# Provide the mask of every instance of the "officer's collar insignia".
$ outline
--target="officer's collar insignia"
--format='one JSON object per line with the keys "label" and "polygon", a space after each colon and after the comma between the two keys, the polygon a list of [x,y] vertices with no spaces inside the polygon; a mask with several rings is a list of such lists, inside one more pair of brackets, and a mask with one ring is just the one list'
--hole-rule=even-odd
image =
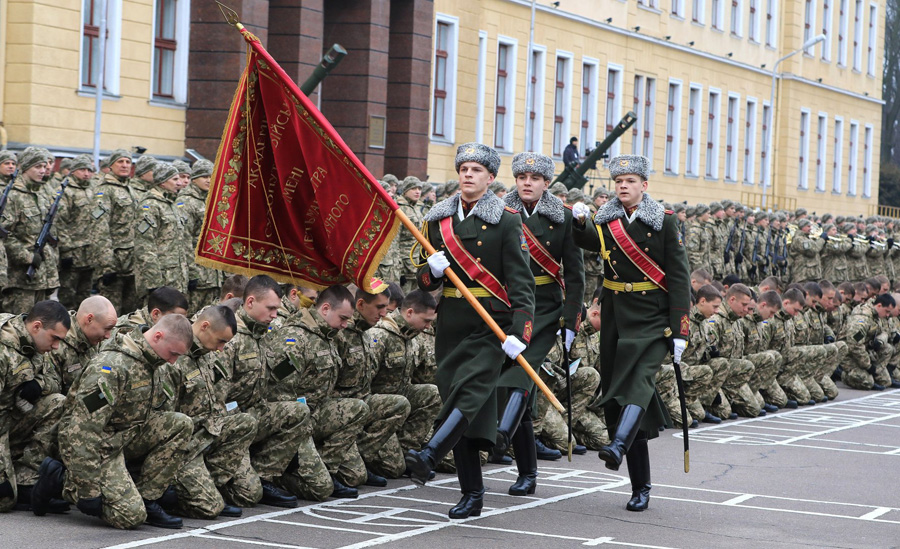
{"label": "officer's collar insignia", "polygon": [[[504,202],[493,193],[492,191],[488,190],[475,205],[472,215],[487,223],[494,225],[499,224],[504,211]],[[460,195],[458,194],[436,204],[428,213],[425,217],[425,221],[437,221],[457,214],[459,206]]]}
{"label": "officer's collar insignia", "polygon": [[[535,206],[535,212],[545,216],[554,223],[561,224],[565,222],[565,212],[566,208],[563,202],[557,197],[545,191]],[[522,211],[524,207],[516,188],[504,195],[503,200],[507,207],[517,211]]]}
{"label": "officer's collar insignia", "polygon": [[[636,217],[656,231],[661,231],[662,229],[665,216],[665,210],[659,203],[652,199],[648,193],[644,193],[643,198],[636,213]],[[601,206],[594,218],[595,224],[600,225],[617,219],[626,217],[626,213],[622,204],[618,197],[612,197],[607,203]]]}

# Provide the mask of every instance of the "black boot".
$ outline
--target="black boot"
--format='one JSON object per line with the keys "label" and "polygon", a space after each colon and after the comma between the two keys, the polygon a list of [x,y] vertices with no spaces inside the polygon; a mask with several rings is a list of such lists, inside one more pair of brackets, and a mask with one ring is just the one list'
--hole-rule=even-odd
{"label": "black boot", "polygon": [[431,439],[421,451],[409,450],[405,457],[405,462],[413,481],[419,484],[424,485],[436,466],[454,447],[468,427],[468,421],[459,409],[453,409],[445,420],[435,432]]}
{"label": "black boot", "polygon": [[387,487],[387,482],[386,478],[376,474],[371,471],[367,469],[367,476],[366,480],[364,484],[367,486],[378,487]]}
{"label": "black boot", "polygon": [[163,494],[157,501],[164,510],[169,511],[174,510],[178,503],[178,496],[175,487],[170,485]]}
{"label": "black boot", "polygon": [[561,459],[562,455],[559,450],[547,447],[539,438],[535,438],[536,455],[538,459],[551,461],[555,461]]}
{"label": "black boot", "polygon": [[484,487],[481,472],[481,466],[479,452],[473,440],[462,437],[453,449],[455,462],[461,491],[463,495],[458,504],[449,510],[448,516],[452,519],[461,519],[473,516],[480,516],[483,506]]}
{"label": "black boot", "polygon": [[181,518],[171,516],[161,507],[157,500],[144,500],[147,517],[146,522],[151,525],[163,528],[176,529],[181,529],[183,524]]}
{"label": "black boot", "polygon": [[702,421],[706,423],[720,424],[722,420],[717,416],[714,415],[707,411],[706,413],[705,411],[705,416]]}
{"label": "black boot", "polygon": [[285,492],[274,485],[270,482],[266,481],[262,481],[263,496],[260,502],[261,504],[285,508],[294,508],[298,506],[298,501],[296,497]]}
{"label": "black boot", "polygon": [[535,493],[537,472],[537,461],[535,441],[532,422],[523,420],[514,435],[511,442],[515,453],[518,472],[518,477],[516,481],[508,490],[509,495],[516,496],[530,495]]}
{"label": "black boot", "polygon": [[226,503],[222,510],[219,514],[220,517],[237,518],[242,516],[242,508],[237,506],[231,505]]}
{"label": "black boot", "polygon": [[627,467],[632,487],[632,496],[625,508],[630,511],[642,511],[648,508],[651,487],[648,442],[647,438],[642,433],[633,443],[626,455]]}
{"label": "black boot", "polygon": [[494,452],[498,454],[504,454],[508,451],[512,437],[520,424],[528,402],[528,392],[522,389],[511,389],[506,407],[502,416],[499,422],[496,443],[494,447]]}
{"label": "black boot", "polygon": [[347,486],[340,482],[336,477],[332,476],[333,490],[331,497],[335,498],[350,499],[356,499],[358,496],[358,491],[356,488]]}
{"label": "black boot", "polygon": [[[60,461],[46,457],[39,468],[39,476],[31,492],[31,505],[33,513],[38,516],[42,516],[49,512],[65,512],[56,509],[61,508],[60,503],[66,503],[61,500],[65,476],[65,467]],[[69,505],[65,504],[66,511]]]}
{"label": "black boot", "polygon": [[611,470],[617,471],[618,470],[623,458],[631,446],[636,437],[645,411],[640,406],[633,405],[627,405],[621,410],[614,437],[610,444],[602,447],[599,451],[599,457],[606,462],[606,467]]}

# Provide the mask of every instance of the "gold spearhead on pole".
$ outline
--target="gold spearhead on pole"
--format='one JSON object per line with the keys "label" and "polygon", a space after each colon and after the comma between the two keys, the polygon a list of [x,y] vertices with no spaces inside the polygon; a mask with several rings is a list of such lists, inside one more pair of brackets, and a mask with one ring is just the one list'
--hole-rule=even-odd
{"label": "gold spearhead on pole", "polygon": [[239,29],[242,26],[240,22],[239,15],[231,8],[217,1],[217,4],[225,19],[227,23]]}

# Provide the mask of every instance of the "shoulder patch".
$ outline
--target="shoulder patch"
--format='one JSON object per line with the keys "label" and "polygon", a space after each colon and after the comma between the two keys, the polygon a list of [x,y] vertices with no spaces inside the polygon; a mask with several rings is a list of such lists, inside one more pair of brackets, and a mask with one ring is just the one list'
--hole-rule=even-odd
{"label": "shoulder patch", "polygon": [[529,251],[529,247],[525,237],[524,233],[520,233],[520,246],[523,252],[524,251]]}
{"label": "shoulder patch", "polygon": [[519,211],[508,206],[506,206],[505,205],[504,210],[510,213],[516,214],[520,212]]}

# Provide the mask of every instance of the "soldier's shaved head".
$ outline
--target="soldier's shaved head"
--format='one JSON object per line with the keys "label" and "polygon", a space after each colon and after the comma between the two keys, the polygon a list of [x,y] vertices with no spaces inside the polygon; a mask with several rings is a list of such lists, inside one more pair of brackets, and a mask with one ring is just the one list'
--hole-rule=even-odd
{"label": "soldier's shaved head", "polygon": [[191,324],[185,316],[172,314],[161,317],[157,323],[142,335],[148,344],[162,359],[171,364],[187,352],[193,341],[193,334]]}
{"label": "soldier's shaved head", "polygon": [[91,345],[95,345],[111,336],[111,332],[117,321],[117,315],[114,305],[105,297],[98,295],[89,297],[82,301],[76,313],[76,322]]}
{"label": "soldier's shaved head", "polygon": [[96,295],[87,298],[82,301],[76,313],[76,318],[90,314],[96,316],[100,316],[109,315],[115,318],[117,316],[114,306],[106,297],[100,295]]}
{"label": "soldier's shaved head", "polygon": [[192,326],[193,335],[205,349],[213,351],[221,350],[233,337],[237,332],[237,325],[234,310],[223,305],[208,307],[201,312]]}

